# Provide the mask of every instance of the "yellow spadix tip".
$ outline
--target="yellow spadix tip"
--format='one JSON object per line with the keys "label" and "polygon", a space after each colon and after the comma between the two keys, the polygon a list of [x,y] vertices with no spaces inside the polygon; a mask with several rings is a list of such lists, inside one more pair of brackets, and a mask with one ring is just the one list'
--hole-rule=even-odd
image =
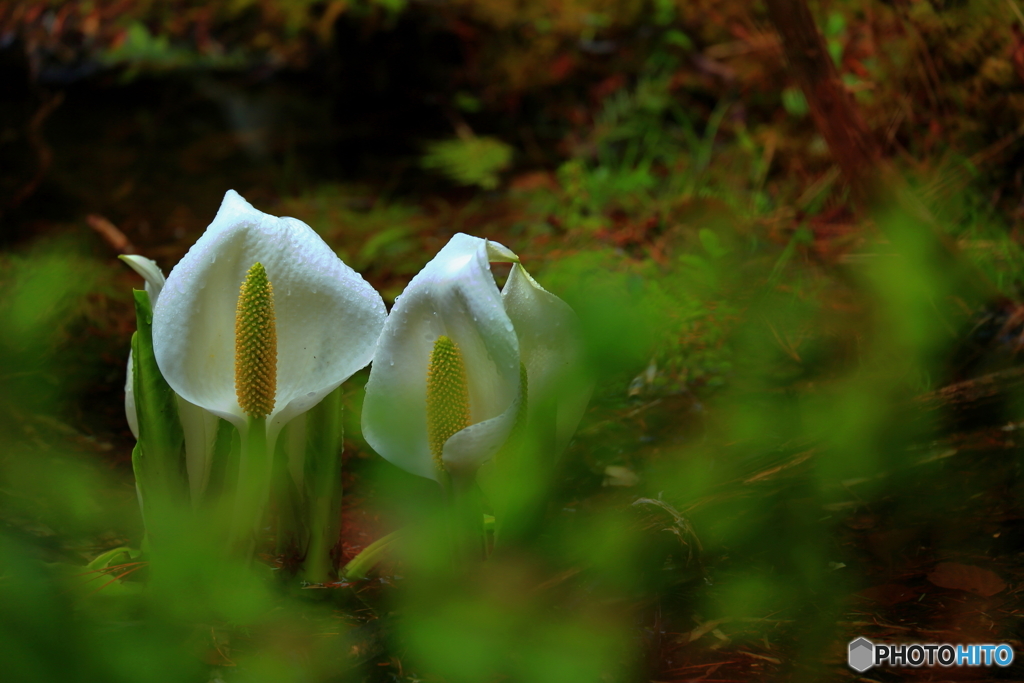
{"label": "yellow spadix tip", "polygon": [[468,387],[464,361],[458,345],[448,336],[441,336],[435,341],[431,354],[427,377],[427,422],[429,447],[438,468],[443,468],[442,457],[444,443],[453,435],[469,425],[469,406]]}
{"label": "yellow spadix tip", "polygon": [[277,357],[277,344],[273,289],[263,265],[257,261],[249,270],[241,285],[236,311],[235,342],[236,349],[235,364],[235,386],[239,405],[246,414],[254,418],[264,418],[272,412],[275,405]]}

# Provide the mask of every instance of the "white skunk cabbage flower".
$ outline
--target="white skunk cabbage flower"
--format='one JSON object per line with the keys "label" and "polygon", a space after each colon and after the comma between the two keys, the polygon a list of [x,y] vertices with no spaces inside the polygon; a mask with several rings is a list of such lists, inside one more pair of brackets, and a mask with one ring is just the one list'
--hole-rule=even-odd
{"label": "white skunk cabbage flower", "polygon": [[502,291],[504,307],[512,322],[519,342],[521,360],[527,375],[527,425],[537,425],[546,420],[553,426],[553,455],[557,456],[567,447],[586,409],[593,386],[585,367],[583,343],[578,318],[570,306],[537,283],[521,264],[515,263]]}
{"label": "white skunk cabbage flower", "polygon": [[365,439],[381,456],[409,472],[444,483],[447,475],[464,481],[504,445],[515,424],[520,404],[520,345],[491,272],[489,262],[517,262],[519,257],[498,243],[459,233],[415,276],[394,304],[378,344],[366,389],[362,413],[362,428]]}
{"label": "white skunk cabbage flower", "polygon": [[343,263],[309,226],[295,218],[270,216],[255,209],[234,191],[228,191],[213,222],[169,275],[153,310],[153,344],[157,363],[168,384],[183,399],[233,423],[245,438],[252,422],[264,423],[269,453],[280,430],[292,418],[308,410],[370,360],[387,313],[380,295],[357,273]]}

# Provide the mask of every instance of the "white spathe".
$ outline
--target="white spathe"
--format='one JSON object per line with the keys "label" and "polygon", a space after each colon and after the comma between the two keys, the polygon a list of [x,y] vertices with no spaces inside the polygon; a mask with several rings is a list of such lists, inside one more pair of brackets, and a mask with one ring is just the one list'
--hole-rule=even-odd
{"label": "white spathe", "polygon": [[429,448],[426,412],[427,374],[434,342],[442,335],[450,337],[460,348],[465,366],[469,400],[470,425],[452,436],[443,446],[442,459],[446,470],[453,474],[470,473],[495,454],[506,441],[514,425],[519,405],[519,343],[490,269],[489,261],[518,262],[517,255],[498,243],[459,233],[415,276],[397,300],[383,329],[371,369],[362,410],[362,428],[365,439],[379,454],[404,470],[428,478],[438,479],[439,472]]}
{"label": "white spathe", "polygon": [[502,291],[504,306],[514,326],[519,342],[521,360],[527,370],[528,386],[528,424],[536,424],[539,411],[554,412],[554,439],[555,455],[560,454],[568,445],[584,413],[594,386],[585,366],[584,353],[578,318],[570,306],[537,283],[521,264],[515,263]]}
{"label": "white spathe", "polygon": [[357,273],[343,263],[331,249],[308,225],[294,218],[279,218],[257,211],[233,190],[228,191],[213,222],[169,275],[154,310],[153,331],[155,358],[166,381],[183,399],[230,421],[246,434],[247,417],[237,402],[235,387],[235,319],[239,289],[251,265],[261,262],[273,287],[278,351],[275,404],[267,420],[267,431],[271,444],[284,423],[309,409],[351,375],[370,362],[387,313],[380,295]]}

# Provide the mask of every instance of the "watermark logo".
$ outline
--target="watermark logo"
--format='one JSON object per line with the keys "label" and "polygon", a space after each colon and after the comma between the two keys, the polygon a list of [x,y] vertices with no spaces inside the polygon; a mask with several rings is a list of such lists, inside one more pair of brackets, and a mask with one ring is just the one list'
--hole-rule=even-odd
{"label": "watermark logo", "polygon": [[967,645],[939,644],[888,644],[874,643],[862,636],[848,643],[848,663],[851,668],[861,673],[873,667],[906,667],[939,666],[945,667],[958,666],[1008,666],[1014,661],[1014,652],[1011,646],[1005,643],[995,644],[971,644]]}
{"label": "watermark logo", "polygon": [[850,667],[859,672],[863,672],[870,668],[874,665],[874,644],[865,638],[861,637],[849,643],[848,663]]}

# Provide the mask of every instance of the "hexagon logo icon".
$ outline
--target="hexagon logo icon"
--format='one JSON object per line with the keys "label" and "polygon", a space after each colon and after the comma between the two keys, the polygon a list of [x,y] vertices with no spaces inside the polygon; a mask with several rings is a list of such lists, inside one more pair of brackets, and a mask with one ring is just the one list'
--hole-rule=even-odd
{"label": "hexagon logo icon", "polygon": [[848,663],[851,668],[858,672],[863,672],[872,667],[874,663],[874,647],[873,643],[865,638],[861,637],[849,643],[848,659]]}

